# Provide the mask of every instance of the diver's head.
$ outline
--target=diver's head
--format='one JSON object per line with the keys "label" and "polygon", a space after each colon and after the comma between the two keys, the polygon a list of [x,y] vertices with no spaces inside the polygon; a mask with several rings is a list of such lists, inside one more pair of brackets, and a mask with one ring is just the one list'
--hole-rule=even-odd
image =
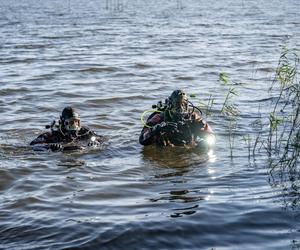
{"label": "diver's head", "polygon": [[75,109],[69,106],[63,109],[60,119],[61,123],[62,131],[63,129],[64,133],[72,135],[78,135],[79,130],[81,129],[80,119],[79,115],[75,110]]}
{"label": "diver's head", "polygon": [[189,104],[188,99],[186,93],[182,90],[174,90],[168,99],[168,107],[167,109],[177,116],[185,116],[188,112],[188,106]]}

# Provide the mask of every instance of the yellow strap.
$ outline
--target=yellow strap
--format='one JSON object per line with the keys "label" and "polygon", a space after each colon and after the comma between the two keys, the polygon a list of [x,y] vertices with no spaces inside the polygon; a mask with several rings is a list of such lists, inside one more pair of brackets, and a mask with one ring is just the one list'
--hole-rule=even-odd
{"label": "yellow strap", "polygon": [[151,126],[147,125],[145,121],[144,122],[144,117],[146,113],[153,112],[151,113],[156,112],[160,112],[158,113],[162,112],[162,111],[151,109],[152,110],[147,110],[142,113],[141,118],[141,122],[143,126],[148,128],[152,128],[154,126]]}

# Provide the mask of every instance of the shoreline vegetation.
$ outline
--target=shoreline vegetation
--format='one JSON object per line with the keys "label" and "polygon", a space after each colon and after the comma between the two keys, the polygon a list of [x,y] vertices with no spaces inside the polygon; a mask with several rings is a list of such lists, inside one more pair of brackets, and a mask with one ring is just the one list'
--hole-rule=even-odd
{"label": "shoreline vegetation", "polygon": [[[300,91],[299,72],[298,68],[300,60],[298,53],[295,49],[289,49],[285,46],[282,46],[282,50],[278,62],[271,85],[266,93],[266,97],[263,103],[259,103],[257,109],[258,111],[257,118],[250,124],[252,132],[242,136],[237,130],[242,112],[237,106],[236,101],[239,95],[236,86],[241,86],[243,83],[232,82],[227,74],[223,72],[219,75],[219,82],[227,88],[227,93],[220,109],[216,109],[215,104],[215,99],[211,94],[206,103],[198,101],[199,106],[207,117],[214,116],[216,113],[223,116],[226,125],[230,157],[233,158],[235,153],[235,142],[238,140],[244,142],[248,150],[248,158],[255,166],[258,155],[268,162],[268,169],[271,174],[279,170],[282,178],[284,172],[289,174],[289,179],[293,179],[297,176],[300,176],[300,167],[298,166],[300,153]],[[260,109],[261,104],[271,108],[267,114],[261,114]],[[212,110],[218,110],[218,112],[212,112]]]}

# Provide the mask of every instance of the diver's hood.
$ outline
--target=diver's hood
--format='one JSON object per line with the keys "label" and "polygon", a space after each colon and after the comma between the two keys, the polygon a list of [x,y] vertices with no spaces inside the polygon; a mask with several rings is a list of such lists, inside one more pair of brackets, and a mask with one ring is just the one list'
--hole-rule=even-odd
{"label": "diver's hood", "polygon": [[[73,107],[68,106],[63,109],[61,117],[61,122],[62,128],[65,132],[76,131],[80,131],[81,127],[80,119],[79,115],[75,110]],[[74,133],[76,132],[73,132],[70,134]]]}
{"label": "diver's hood", "polygon": [[175,90],[168,99],[168,109],[172,114],[173,115],[179,118],[179,117],[183,117],[187,115],[188,113],[188,108],[189,104],[187,96],[185,92],[181,90]]}

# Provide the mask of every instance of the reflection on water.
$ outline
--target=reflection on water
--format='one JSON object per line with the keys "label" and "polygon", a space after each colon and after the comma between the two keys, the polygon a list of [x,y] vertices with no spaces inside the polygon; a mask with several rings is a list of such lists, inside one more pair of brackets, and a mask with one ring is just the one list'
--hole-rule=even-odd
{"label": "reflection on water", "polygon": [[[163,192],[158,195],[158,197],[152,198],[149,200],[152,202],[177,202],[179,207],[175,208],[171,208],[170,216],[173,217],[180,217],[184,215],[191,215],[195,213],[196,213],[198,206],[199,208],[198,202],[205,199],[198,190],[190,190],[192,191],[184,190],[172,190],[167,192]],[[185,205],[181,204],[184,203],[189,203]]]}
{"label": "reflection on water", "polygon": [[[190,169],[195,168],[202,168],[206,166],[205,163],[214,161],[215,157],[213,151],[205,152],[194,149],[189,149],[182,147],[176,147],[172,148],[152,146],[147,146],[142,149],[141,154],[146,165],[157,166],[154,176],[154,180],[158,180],[162,182],[169,182],[178,186],[176,190],[170,186],[171,190],[160,192],[156,195],[148,200],[155,203],[173,203],[169,210],[169,216],[173,218],[181,217],[185,215],[192,215],[196,213],[200,202],[208,199],[207,191],[202,191],[199,189],[195,189],[189,182]],[[191,189],[180,189],[181,186],[187,187],[191,187]]]}
{"label": "reflection on water", "polygon": [[85,162],[81,160],[70,158],[66,159],[63,159],[57,162],[57,166],[73,167],[80,167],[85,165]]}
{"label": "reflection on water", "polygon": [[300,206],[300,175],[298,171],[293,172],[281,170],[277,170],[273,171],[269,171],[269,183],[272,188],[277,191],[281,199],[280,201],[285,209],[292,210],[299,210]]}
{"label": "reflection on water", "polygon": [[193,205],[195,206],[185,208],[175,209],[174,210],[175,212],[169,216],[173,217],[171,218],[182,217],[184,215],[192,215],[196,213],[196,209],[198,208],[198,205]]}
{"label": "reflection on water", "polygon": [[193,196],[193,193],[197,194],[199,192],[194,190],[193,191],[183,190],[175,190],[168,192],[163,192],[159,194],[162,195],[158,198],[153,198],[149,199],[153,202],[162,201],[169,201],[173,202],[173,201],[186,203],[198,201],[205,199],[203,197],[196,195],[197,196]]}
{"label": "reflection on water", "polygon": [[142,149],[142,156],[145,161],[149,161],[159,166],[172,168],[180,170],[184,170],[184,169],[194,165],[200,165],[214,158],[212,151],[209,151],[209,153],[200,151],[196,149],[189,149],[182,147],[173,147],[175,148],[165,147],[165,148],[154,146],[147,146]]}

